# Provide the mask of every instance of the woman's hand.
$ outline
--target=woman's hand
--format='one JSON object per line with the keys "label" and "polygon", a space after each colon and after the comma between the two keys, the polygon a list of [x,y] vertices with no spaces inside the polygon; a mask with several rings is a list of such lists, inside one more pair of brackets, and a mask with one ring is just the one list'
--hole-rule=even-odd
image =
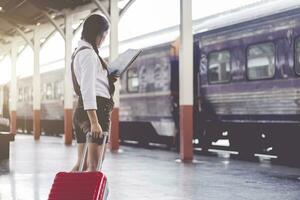
{"label": "woman's hand", "polygon": [[103,136],[103,132],[101,127],[99,123],[98,122],[95,122],[91,123],[91,131],[93,138],[101,138]]}
{"label": "woman's hand", "polygon": [[113,83],[117,81],[119,77],[120,76],[110,76],[110,80],[111,79]]}
{"label": "woman's hand", "polygon": [[87,113],[90,121],[91,127],[91,131],[93,139],[94,138],[101,138],[103,133],[101,132],[103,132],[101,127],[98,121],[98,119],[97,115],[96,110],[87,110]]}

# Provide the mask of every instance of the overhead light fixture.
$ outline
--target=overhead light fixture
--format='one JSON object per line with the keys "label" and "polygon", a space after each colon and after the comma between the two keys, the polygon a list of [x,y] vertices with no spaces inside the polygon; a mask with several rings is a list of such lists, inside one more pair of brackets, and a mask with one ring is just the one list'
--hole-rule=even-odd
{"label": "overhead light fixture", "polygon": [[37,21],[36,26],[40,26],[41,24],[42,23],[38,22]]}
{"label": "overhead light fixture", "polygon": [[51,17],[53,19],[57,16],[54,14],[52,14]]}
{"label": "overhead light fixture", "polygon": [[40,41],[42,43],[44,43],[46,40],[46,38],[41,38]]}
{"label": "overhead light fixture", "polygon": [[75,30],[78,26],[78,24],[72,24],[72,29],[74,29]]}
{"label": "overhead light fixture", "polygon": [[3,7],[0,6],[0,11],[3,11]]}

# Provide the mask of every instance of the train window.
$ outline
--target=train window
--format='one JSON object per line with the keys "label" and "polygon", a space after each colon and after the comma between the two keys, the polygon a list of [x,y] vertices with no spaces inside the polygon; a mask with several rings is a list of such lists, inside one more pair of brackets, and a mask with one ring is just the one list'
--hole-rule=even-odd
{"label": "train window", "polygon": [[30,100],[30,95],[29,97],[30,93],[29,95],[29,89],[30,88],[26,87],[24,89],[24,101],[26,101],[26,102]]}
{"label": "train window", "polygon": [[24,97],[23,88],[19,88],[18,99],[18,101],[23,101],[23,95]]}
{"label": "train window", "polygon": [[33,101],[33,87],[30,87],[30,101]]}
{"label": "train window", "polygon": [[63,82],[61,81],[59,82],[55,82],[54,89],[55,100],[56,99],[62,99],[63,95]]}
{"label": "train window", "polygon": [[295,70],[298,75],[300,75],[300,39],[299,37],[296,41],[295,52]]}
{"label": "train window", "polygon": [[138,92],[139,88],[139,82],[137,69],[133,68],[132,68],[127,71],[127,88],[129,92]]}
{"label": "train window", "polygon": [[53,95],[54,97],[53,92],[53,88],[51,83],[47,83],[46,90],[46,99],[48,100],[53,99]]}
{"label": "train window", "polygon": [[274,76],[275,72],[275,47],[273,43],[265,43],[261,44],[252,45],[248,48],[247,55],[247,75],[250,80],[254,80],[270,78]]}
{"label": "train window", "polygon": [[46,95],[47,85],[45,82],[42,87],[42,100],[45,100],[46,99]]}
{"label": "train window", "polygon": [[210,83],[222,83],[230,81],[230,72],[231,68],[230,63],[230,52],[228,51],[220,51],[218,52],[214,52],[209,54],[208,75],[208,79]]}

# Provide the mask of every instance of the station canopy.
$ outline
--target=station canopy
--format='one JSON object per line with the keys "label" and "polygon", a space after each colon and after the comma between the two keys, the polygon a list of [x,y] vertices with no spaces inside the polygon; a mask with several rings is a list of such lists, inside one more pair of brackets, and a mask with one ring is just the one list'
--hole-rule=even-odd
{"label": "station canopy", "polygon": [[[13,39],[25,43],[24,38],[28,38],[27,43],[32,40],[34,29],[39,26],[41,36],[46,42],[57,29],[53,25],[53,21],[59,28],[64,29],[65,15],[68,13],[72,14],[73,18],[73,24],[80,24],[91,12],[95,12],[99,10],[108,17],[109,13],[109,0],[0,0],[0,55],[10,50],[9,49],[9,45]],[[119,2],[125,2],[125,6],[119,11],[121,12],[126,10],[133,2],[133,0],[119,0]]]}

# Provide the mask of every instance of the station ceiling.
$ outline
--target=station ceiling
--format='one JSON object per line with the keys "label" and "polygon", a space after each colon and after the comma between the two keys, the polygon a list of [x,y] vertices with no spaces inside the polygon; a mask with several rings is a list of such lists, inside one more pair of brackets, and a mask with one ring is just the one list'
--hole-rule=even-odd
{"label": "station ceiling", "polygon": [[[4,48],[14,39],[20,36],[20,31],[29,37],[27,38],[32,38],[32,34],[34,29],[37,25],[43,25],[48,26],[42,30],[44,35],[41,37],[46,37],[53,32],[54,27],[51,24],[49,20],[49,15],[62,29],[64,25],[65,11],[69,11],[76,15],[73,18],[74,23],[76,23],[84,18],[91,12],[98,10],[96,1],[102,5],[104,9],[108,12],[109,8],[109,0],[0,0],[0,55]],[[118,0],[121,1],[129,1],[127,0]]]}
{"label": "station ceiling", "polygon": [[7,20],[15,22],[15,23],[28,25],[38,23],[36,22],[43,19],[43,15],[40,11],[56,12],[60,11],[64,9],[69,8],[73,9],[79,6],[86,4],[91,3],[91,0],[2,0],[0,3],[1,10],[0,14],[1,18]]}

